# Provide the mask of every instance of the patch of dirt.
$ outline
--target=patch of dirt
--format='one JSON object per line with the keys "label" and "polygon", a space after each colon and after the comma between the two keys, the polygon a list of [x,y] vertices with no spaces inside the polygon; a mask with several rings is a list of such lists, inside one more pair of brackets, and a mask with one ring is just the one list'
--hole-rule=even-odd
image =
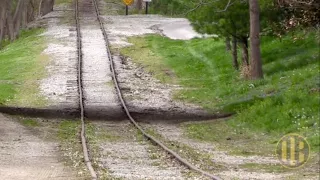
{"label": "patch of dirt", "polygon": [[100,150],[100,155],[94,159],[97,159],[99,163],[99,167],[103,169],[108,169],[108,174],[111,176],[105,176],[100,172],[100,177],[108,179],[116,178],[133,179],[131,180],[142,179],[164,180],[195,179],[205,179],[205,178],[191,173],[190,171],[182,166],[177,162],[169,157],[162,149],[152,145],[148,142],[140,135],[137,132],[129,122],[94,122],[95,132],[96,136],[97,144]]}
{"label": "patch of dirt", "polygon": [[181,87],[177,85],[163,84],[158,80],[138,66],[129,59],[123,59],[119,56],[114,56],[115,68],[117,73],[117,77],[125,99],[127,104],[130,111],[139,121],[144,120],[171,120],[172,122],[179,119],[192,120],[210,118],[214,117],[214,115],[208,113],[200,107],[196,105],[192,104],[185,103],[181,101],[177,101],[172,98],[174,91],[181,89]]}
{"label": "patch of dirt", "polygon": [[59,151],[59,144],[46,138],[52,136],[49,131],[44,134],[38,133],[30,129],[25,127],[18,122],[18,120],[6,117],[0,113],[0,124],[1,122],[0,131],[0,171],[1,179],[11,180],[28,180],[53,179],[57,180],[76,179],[80,179],[72,169],[65,166],[63,160],[62,156]]}
{"label": "patch of dirt", "polygon": [[259,179],[263,180],[272,179],[282,179],[294,175],[291,173],[274,173],[264,172],[262,169],[261,172],[253,172],[242,169],[239,165],[243,165],[249,163],[270,165],[274,165],[279,164],[279,161],[273,157],[251,156],[237,156],[231,155],[224,151],[220,151],[213,143],[200,142],[196,140],[185,137],[184,132],[180,124],[175,124],[152,123],[142,125],[146,128],[149,128],[153,130],[169,141],[181,143],[195,150],[200,153],[204,153],[209,154],[213,162],[226,168],[226,170],[219,171],[216,175],[224,179],[232,179],[236,178],[241,179]]}
{"label": "patch of dirt", "polygon": [[115,0],[98,0],[100,13],[103,15],[117,15],[123,13],[124,10],[125,12],[125,5],[121,1]]}

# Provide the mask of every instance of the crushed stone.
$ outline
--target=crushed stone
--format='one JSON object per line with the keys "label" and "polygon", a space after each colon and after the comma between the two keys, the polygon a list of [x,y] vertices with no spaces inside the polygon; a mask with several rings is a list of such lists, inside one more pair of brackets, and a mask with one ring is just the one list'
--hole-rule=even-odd
{"label": "crushed stone", "polygon": [[100,157],[99,156],[100,167],[108,169],[113,178],[121,178],[133,180],[140,179],[167,180],[198,179],[204,179],[206,178],[196,175],[190,176],[186,176],[186,174],[189,170],[180,165],[179,163],[169,157],[163,150],[155,151],[150,148],[158,148],[143,140],[139,139],[136,135],[137,133],[130,123],[126,122],[95,122],[94,124],[98,129],[96,133],[106,132],[113,135],[111,136],[119,137],[119,139],[109,141],[105,140],[101,140],[98,142],[100,149],[102,149]]}
{"label": "crushed stone", "polygon": [[[62,19],[56,17],[59,16],[66,18],[65,16],[72,12],[67,13],[63,11],[53,11],[45,16],[41,21],[47,23],[47,28],[45,32],[41,35],[46,37],[47,41],[47,47],[42,53],[49,56],[49,64],[46,68],[47,73],[47,77],[40,81],[40,86],[41,94],[47,98],[48,102],[47,106],[51,107],[66,108],[78,108],[78,98],[77,75],[77,55],[76,34],[76,30],[72,23],[61,23]],[[64,7],[60,7],[61,9]]]}
{"label": "crushed stone", "polygon": [[62,160],[62,156],[59,151],[59,144],[53,141],[50,141],[42,138],[37,135],[31,130],[23,126],[16,120],[0,114],[0,123],[2,124],[0,127],[0,171],[1,179],[10,180],[44,180],[48,179],[63,180],[67,179],[74,180],[79,178],[71,169],[64,165]]}

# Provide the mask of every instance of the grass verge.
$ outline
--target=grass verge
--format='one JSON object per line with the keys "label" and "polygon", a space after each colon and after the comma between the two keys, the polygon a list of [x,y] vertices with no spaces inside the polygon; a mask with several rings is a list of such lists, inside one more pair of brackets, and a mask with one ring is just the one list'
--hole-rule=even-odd
{"label": "grass verge", "polygon": [[23,125],[29,127],[35,127],[39,126],[39,124],[37,120],[31,119],[23,119],[22,122]]}
{"label": "grass verge", "polygon": [[269,136],[262,132],[253,132],[246,128],[231,128],[227,121],[221,120],[222,121],[211,122],[191,123],[187,123],[183,125],[188,137],[200,140],[206,142],[213,142],[217,145],[220,150],[227,151],[231,154],[234,155],[251,156],[249,155],[273,156],[276,144],[278,140],[276,135],[274,136]]}
{"label": "grass verge", "polygon": [[61,145],[60,149],[64,152],[64,157],[68,158],[67,159],[66,161],[68,165],[74,168],[78,171],[78,175],[82,177],[89,177],[89,174],[83,161],[84,157],[83,156],[82,148],[79,136],[81,128],[81,123],[78,121],[68,120],[64,120],[59,123],[58,128],[58,137]]}
{"label": "grass verge", "polygon": [[3,49],[0,49],[0,105],[11,105],[28,106],[32,105],[37,107],[42,106],[46,103],[45,99],[43,97],[39,96],[38,81],[45,76],[45,65],[48,63],[49,57],[41,54],[45,47],[45,42],[43,37],[38,35],[44,30],[40,29],[34,29],[27,31],[23,31],[19,39],[11,43],[6,45]]}
{"label": "grass verge", "polygon": [[[319,150],[319,104],[320,100],[319,93],[320,86],[319,81],[319,56],[316,32],[300,32],[292,35],[288,35],[281,40],[263,36],[261,47],[265,76],[263,80],[254,81],[241,79],[239,72],[233,69],[230,52],[226,52],[224,42],[213,39],[193,39],[188,41],[172,40],[156,35],[150,35],[143,37],[133,37],[128,40],[134,45],[120,50],[123,55],[131,57],[134,61],[142,66],[156,77],[166,83],[177,82],[186,89],[175,92],[175,98],[177,99],[199,104],[211,112],[237,112],[236,116],[226,122],[226,129],[231,128],[232,131],[245,133],[250,132],[255,132],[279,139],[282,135],[294,132],[306,136],[314,152]],[[189,132],[191,137],[212,141],[206,134],[214,134],[212,130],[206,128],[207,124],[199,124],[186,130],[192,129],[198,133]]]}
{"label": "grass verge", "polygon": [[[318,38],[316,32],[299,32],[285,37],[281,40],[263,36],[261,47],[265,76],[263,80],[254,81],[241,79],[240,72],[233,69],[230,52],[226,52],[224,42],[213,39],[193,39],[188,41],[172,40],[156,35],[150,35],[143,37],[135,37],[129,38],[129,42],[135,45],[120,49],[122,55],[131,57],[131,59],[164,83],[177,83],[184,87],[184,90],[176,91],[174,98],[193,103],[199,104],[211,112],[236,112],[235,116],[226,120],[184,124],[185,134],[190,138],[213,143],[220,149],[234,155],[249,156],[255,155],[264,156],[274,156],[277,143],[282,136],[288,133],[297,133],[306,137],[311,147],[311,158],[305,166],[297,171],[302,176],[315,177],[319,163],[319,118],[320,97],[319,92],[320,87],[319,78],[319,47],[317,42]],[[252,171],[262,171],[280,173],[294,172],[279,166],[244,164],[240,168]],[[193,158],[197,162],[197,157],[193,151],[174,142],[180,147],[171,147],[176,150],[182,149],[182,156]]]}
{"label": "grass verge", "polygon": [[64,4],[69,4],[73,3],[73,0],[55,0],[55,5]]}

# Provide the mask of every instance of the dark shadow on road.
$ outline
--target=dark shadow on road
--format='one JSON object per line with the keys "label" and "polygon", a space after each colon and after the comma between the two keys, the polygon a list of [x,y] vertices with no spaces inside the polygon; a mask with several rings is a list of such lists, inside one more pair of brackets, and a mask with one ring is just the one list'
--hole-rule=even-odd
{"label": "dark shadow on road", "polygon": [[[228,113],[210,114],[211,113],[203,114],[195,114],[183,112],[179,113],[175,112],[174,113],[170,112],[147,111],[145,112],[131,112],[132,116],[139,122],[150,122],[159,121],[167,123],[177,123],[189,121],[198,121],[209,120],[228,117],[232,115],[232,113]],[[40,108],[20,107],[16,107],[0,106],[0,113],[3,113],[11,115],[15,115],[31,117],[54,118],[69,119],[80,118],[80,113],[78,109],[70,108]],[[118,121],[127,120],[127,116],[123,113],[104,110],[94,109],[90,109],[85,112],[86,118],[94,121],[97,120],[114,121]]]}

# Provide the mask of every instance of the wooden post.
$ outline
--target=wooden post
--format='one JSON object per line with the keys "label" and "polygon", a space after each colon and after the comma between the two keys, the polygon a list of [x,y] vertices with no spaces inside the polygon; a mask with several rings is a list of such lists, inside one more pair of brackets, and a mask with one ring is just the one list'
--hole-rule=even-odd
{"label": "wooden post", "polygon": [[128,5],[126,5],[126,15],[128,15]]}
{"label": "wooden post", "polygon": [[145,6],[146,9],[145,14],[148,14],[149,4],[149,2],[152,2],[152,0],[143,0],[146,4],[146,8]]}
{"label": "wooden post", "polygon": [[146,14],[148,14],[148,9],[149,3],[150,2],[146,1]]}

